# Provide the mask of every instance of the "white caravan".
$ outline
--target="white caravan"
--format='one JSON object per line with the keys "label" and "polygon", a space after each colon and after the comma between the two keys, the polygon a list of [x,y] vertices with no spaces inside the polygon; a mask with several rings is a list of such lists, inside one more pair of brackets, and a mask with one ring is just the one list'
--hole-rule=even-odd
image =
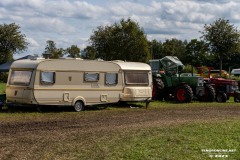
{"label": "white caravan", "polygon": [[83,110],[85,106],[98,104],[111,103],[116,103],[120,101],[145,101],[148,105],[152,96],[152,80],[151,69],[148,64],[135,62],[113,61],[81,60],[83,59],[27,59],[25,60],[19,60],[12,63],[10,70],[6,90],[6,98],[8,104],[35,105],[56,105],[73,106],[76,112]]}

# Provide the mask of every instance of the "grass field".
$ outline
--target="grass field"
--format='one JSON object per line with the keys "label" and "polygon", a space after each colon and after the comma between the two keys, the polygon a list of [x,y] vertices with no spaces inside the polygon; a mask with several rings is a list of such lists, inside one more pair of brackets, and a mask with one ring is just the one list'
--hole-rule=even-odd
{"label": "grass field", "polygon": [[64,108],[58,109],[51,109],[41,113],[36,112],[36,110],[23,108],[10,111],[0,112],[0,159],[144,159],[188,160],[217,159],[228,159],[232,160],[239,159],[240,155],[240,104],[230,102],[222,104],[218,103],[200,103],[196,102],[188,104],[178,104],[172,103],[152,102],[150,109],[145,109],[143,103],[133,107],[127,106],[113,106],[105,108],[100,106],[92,108],[80,113],[76,113]]}
{"label": "grass field", "polygon": [[1,83],[0,81],[0,94],[5,93],[6,85],[5,83]]}
{"label": "grass field", "polygon": [[[91,107],[85,111],[80,113],[76,113],[67,108],[51,108],[42,113],[37,112],[35,108],[19,108],[11,110],[3,110],[0,114],[0,160],[17,159],[58,159],[87,159],[130,159],[128,160],[137,159],[183,160],[222,159],[236,160],[240,158],[240,104],[236,103],[235,104],[232,99],[226,103],[203,103],[195,102],[187,104],[181,104],[161,102],[151,102],[150,108],[144,109],[144,103],[130,104],[123,106],[112,105]],[[5,84],[0,84],[0,93],[4,93],[5,89]]]}

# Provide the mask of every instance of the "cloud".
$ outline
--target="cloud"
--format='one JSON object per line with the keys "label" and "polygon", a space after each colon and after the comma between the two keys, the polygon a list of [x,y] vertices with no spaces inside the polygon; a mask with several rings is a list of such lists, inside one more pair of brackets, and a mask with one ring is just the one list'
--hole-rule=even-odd
{"label": "cloud", "polygon": [[46,17],[41,19],[37,18],[31,18],[26,22],[24,23],[28,26],[26,28],[30,29],[28,30],[38,31],[54,33],[56,32],[60,34],[64,33],[65,32],[73,32],[75,31],[74,27],[73,27],[62,20],[58,18],[52,18]]}
{"label": "cloud", "polygon": [[[139,4],[139,1],[128,1],[116,2],[110,5],[109,5],[111,13],[115,16],[114,20],[115,19],[123,17],[125,18],[130,17],[133,19],[137,20],[144,29],[147,34],[166,35],[167,38],[170,35],[175,35],[181,37],[181,35],[186,36],[187,33],[196,33],[193,35],[198,35],[198,31],[203,29],[204,24],[208,24],[213,23],[216,19],[221,18],[229,19],[231,23],[232,22],[239,24],[240,18],[238,11],[239,6],[240,8],[240,3],[235,1],[197,1],[175,0],[170,1],[151,1],[148,3],[143,3]],[[194,38],[199,38],[197,37],[191,37]]]}
{"label": "cloud", "polygon": [[48,39],[55,41],[58,47],[68,47],[74,44],[81,46],[87,46],[87,40],[96,28],[103,25],[110,25],[121,20],[123,18],[131,18],[139,23],[140,27],[143,28],[149,39],[155,38],[163,40],[173,38],[186,39],[199,38],[199,31],[203,30],[203,25],[212,23],[219,18],[227,19],[236,26],[240,26],[240,14],[239,16],[240,1],[222,0],[200,0],[196,1],[184,0],[148,0],[125,0],[121,1],[117,0],[89,0],[87,1],[75,0],[0,0],[0,23],[10,23],[14,22],[20,25],[23,33],[25,33],[30,44],[29,47],[29,51],[42,53],[45,47],[45,43]]}
{"label": "cloud", "polygon": [[39,43],[33,38],[29,37],[26,37],[28,44],[29,42],[31,46],[35,47],[39,47]]}

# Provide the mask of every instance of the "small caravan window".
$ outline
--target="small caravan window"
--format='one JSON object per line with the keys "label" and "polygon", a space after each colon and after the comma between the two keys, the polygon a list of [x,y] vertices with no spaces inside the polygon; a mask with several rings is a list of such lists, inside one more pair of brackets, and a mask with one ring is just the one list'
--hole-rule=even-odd
{"label": "small caravan window", "polygon": [[99,73],[85,73],[84,76],[84,80],[90,82],[95,82],[99,80]]}
{"label": "small caravan window", "polygon": [[29,85],[32,73],[32,71],[22,70],[23,71],[17,70],[13,70],[11,73],[9,84],[12,85],[28,86]]}
{"label": "small caravan window", "polygon": [[125,83],[128,84],[143,84],[147,85],[149,83],[148,80],[148,73],[146,72],[134,72],[136,73],[132,72],[125,72]]}
{"label": "small caravan window", "polygon": [[55,72],[41,72],[41,83],[44,84],[54,84],[55,82]]}
{"label": "small caravan window", "polygon": [[108,85],[113,85],[118,83],[118,74],[116,73],[106,73],[105,76],[105,84]]}

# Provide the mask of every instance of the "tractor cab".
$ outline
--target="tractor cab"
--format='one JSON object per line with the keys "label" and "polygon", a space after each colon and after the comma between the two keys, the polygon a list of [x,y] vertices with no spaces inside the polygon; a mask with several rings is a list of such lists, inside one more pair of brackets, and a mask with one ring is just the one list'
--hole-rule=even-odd
{"label": "tractor cab", "polygon": [[176,57],[170,56],[165,56],[164,58],[160,59],[158,59],[150,60],[150,67],[151,65],[153,75],[157,77],[161,77],[162,74],[166,74],[168,76],[175,76],[181,72],[184,67],[184,66],[180,60]]}
{"label": "tractor cab", "polygon": [[171,76],[175,75],[180,74],[180,73],[184,67],[184,66],[180,60],[176,57],[172,56],[167,56],[163,58],[160,61],[163,67],[166,72],[166,74]]}

